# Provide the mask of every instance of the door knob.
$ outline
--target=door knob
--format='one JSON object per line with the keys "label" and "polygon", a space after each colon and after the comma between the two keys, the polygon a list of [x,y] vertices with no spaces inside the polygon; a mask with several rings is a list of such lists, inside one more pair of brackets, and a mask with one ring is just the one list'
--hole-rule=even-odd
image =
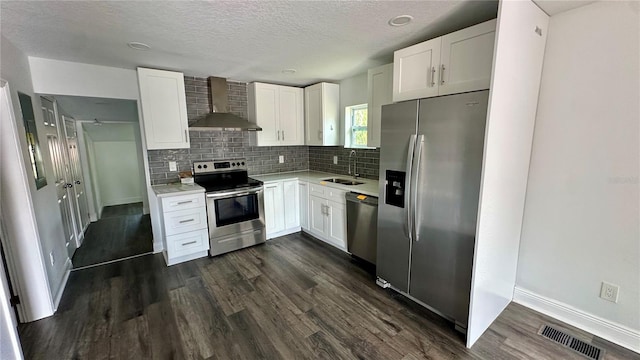
{"label": "door knob", "polygon": [[68,183],[63,187],[68,188],[74,187],[73,186],[73,184],[72,183]]}

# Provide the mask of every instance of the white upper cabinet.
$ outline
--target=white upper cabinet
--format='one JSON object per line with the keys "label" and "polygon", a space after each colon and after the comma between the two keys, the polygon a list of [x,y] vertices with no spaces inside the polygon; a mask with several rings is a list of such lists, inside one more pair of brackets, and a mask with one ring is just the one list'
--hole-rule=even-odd
{"label": "white upper cabinet", "polygon": [[429,97],[438,95],[438,81],[437,77],[440,61],[441,38],[436,38],[394,52],[393,95],[393,101],[400,101],[419,98]]}
{"label": "white upper cabinet", "polygon": [[306,139],[306,145],[333,146],[340,145],[340,117],[339,112],[340,104],[339,84],[319,83],[304,89],[305,101],[305,117]]}
{"label": "white upper cabinet", "polygon": [[492,64],[495,40],[496,20],[492,20],[449,34],[442,37],[441,56],[439,95],[458,93],[489,88],[490,84]]}
{"label": "white upper cabinet", "polygon": [[177,149],[190,147],[184,81],[183,73],[143,68],[138,68],[138,76],[144,129],[147,149]]}
{"label": "white upper cabinet", "polygon": [[380,147],[381,111],[382,105],[393,103],[393,64],[388,64],[368,70],[368,134],[367,145],[370,147]]}
{"label": "white upper cabinet", "polygon": [[394,52],[393,87],[393,101],[400,101],[486,89],[489,89],[495,38],[496,20],[494,19],[438,38],[432,39]]}
{"label": "white upper cabinet", "polygon": [[248,113],[249,121],[254,122],[264,129],[257,133],[257,146],[304,145],[303,88],[290,87],[256,82],[249,85],[248,96]]}

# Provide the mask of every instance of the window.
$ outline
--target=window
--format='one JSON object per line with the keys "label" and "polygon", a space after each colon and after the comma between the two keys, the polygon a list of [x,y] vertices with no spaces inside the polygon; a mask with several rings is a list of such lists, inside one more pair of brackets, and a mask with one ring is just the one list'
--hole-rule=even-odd
{"label": "window", "polygon": [[359,105],[347,106],[345,109],[346,136],[345,147],[367,147],[368,119],[368,104],[361,104]]}

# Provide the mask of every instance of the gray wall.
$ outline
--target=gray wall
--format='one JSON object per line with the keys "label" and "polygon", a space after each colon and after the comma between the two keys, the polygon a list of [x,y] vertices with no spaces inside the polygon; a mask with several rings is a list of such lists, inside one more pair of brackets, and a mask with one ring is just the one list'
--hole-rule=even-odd
{"label": "gray wall", "polygon": [[[200,131],[190,130],[191,149],[159,150],[148,150],[148,156],[152,185],[171,183],[179,181],[178,172],[190,170],[193,161],[214,159],[247,158],[249,175],[283,172],[308,169],[332,172],[339,174],[347,174],[347,161],[350,150],[339,147],[279,146],[275,147],[260,147],[252,146],[254,133],[229,131]],[[209,99],[207,79],[185,76],[185,86],[188,118],[190,122],[209,112]],[[247,87],[245,83],[228,81],[229,108],[230,112],[247,119]],[[359,174],[367,178],[377,178],[379,151],[364,149],[358,151]],[[178,170],[174,173],[169,171],[169,161],[176,161]],[[333,165],[333,154],[339,155],[339,165]],[[286,160],[281,164],[277,161],[281,154]]]}

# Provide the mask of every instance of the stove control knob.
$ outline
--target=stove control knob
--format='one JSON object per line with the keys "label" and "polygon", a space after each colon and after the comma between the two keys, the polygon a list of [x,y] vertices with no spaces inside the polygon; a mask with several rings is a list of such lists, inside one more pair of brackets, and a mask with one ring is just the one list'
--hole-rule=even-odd
{"label": "stove control knob", "polygon": [[205,168],[209,167],[205,164],[204,166],[203,164],[203,168],[207,169]]}
{"label": "stove control knob", "polygon": [[200,169],[202,168],[202,165],[198,165],[197,168]]}
{"label": "stove control knob", "polygon": [[232,163],[232,166],[236,166],[236,163]]}
{"label": "stove control knob", "polygon": [[244,166],[245,164],[245,162],[242,162],[241,165]]}

